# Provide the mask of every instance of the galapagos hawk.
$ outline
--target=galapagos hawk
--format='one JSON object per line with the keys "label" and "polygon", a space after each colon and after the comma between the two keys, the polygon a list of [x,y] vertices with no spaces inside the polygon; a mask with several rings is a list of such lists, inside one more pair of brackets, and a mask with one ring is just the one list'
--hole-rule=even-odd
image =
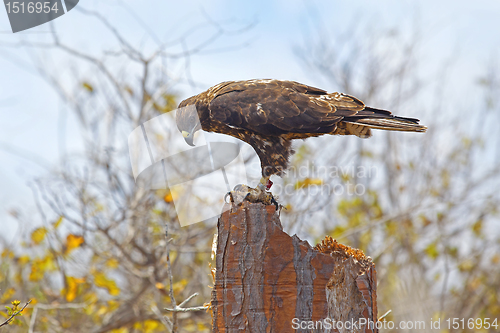
{"label": "galapagos hawk", "polygon": [[[371,129],[413,132],[426,132],[426,127],[419,124],[419,119],[394,116],[389,111],[368,107],[360,100],[352,96],[339,92],[329,93],[324,90],[292,81],[285,81],[270,79],[256,79],[254,80],[222,82],[197,95],[191,97],[181,102],[176,117],[177,126],[188,144],[193,145],[193,137],[196,131],[202,130],[230,135],[251,145],[260,158],[263,178],[259,186],[260,190],[257,197],[272,185],[269,179],[271,175],[283,175],[288,166],[290,157],[293,153],[291,146],[291,140],[318,136],[326,134],[343,135],[353,135],[363,138],[371,137]],[[191,108],[182,108],[193,104],[197,109]],[[197,111],[198,117],[192,114]]]}

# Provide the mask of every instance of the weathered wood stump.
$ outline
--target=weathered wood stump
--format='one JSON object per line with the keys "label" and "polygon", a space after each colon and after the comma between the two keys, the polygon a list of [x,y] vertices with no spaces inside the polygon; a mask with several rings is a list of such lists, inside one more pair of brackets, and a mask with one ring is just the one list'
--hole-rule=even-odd
{"label": "weathered wood stump", "polygon": [[218,238],[216,261],[215,283],[212,296],[213,332],[378,332],[374,326],[377,319],[375,267],[371,260],[360,251],[340,244],[328,236],[321,244],[314,248],[294,235],[290,236],[284,232],[274,205],[267,207],[259,203],[244,202],[243,204],[223,213],[218,223]]}

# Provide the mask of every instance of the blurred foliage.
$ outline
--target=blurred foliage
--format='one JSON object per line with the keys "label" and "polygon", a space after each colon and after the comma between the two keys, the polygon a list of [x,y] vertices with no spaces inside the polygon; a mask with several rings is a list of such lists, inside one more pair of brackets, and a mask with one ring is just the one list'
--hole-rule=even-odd
{"label": "blurred foliage", "polygon": [[[487,111],[493,118],[498,110],[499,86],[495,76],[490,73],[478,81],[485,94],[484,110],[466,124],[472,128],[460,128],[460,107],[454,104],[454,113],[439,108],[442,103],[420,104],[426,92],[418,71],[418,40],[401,38],[395,31],[377,36],[368,33],[365,39],[311,39],[297,50],[306,67],[326,82],[322,87],[355,95],[371,105],[393,110],[398,114],[421,118],[430,129],[425,135],[375,132],[372,139],[322,137],[299,144],[292,162],[292,169],[284,179],[279,199],[285,206],[281,216],[287,230],[313,242],[323,239],[326,234],[371,256],[377,266],[379,314],[392,310],[385,320],[428,320],[434,318],[500,318],[500,232],[498,228],[500,199],[497,190],[500,179],[499,162],[494,158],[500,137],[492,135],[484,123]],[[52,77],[56,72],[47,67],[42,73],[80,121],[85,152],[77,157],[69,155],[48,175],[31,183],[38,214],[36,218],[27,210],[15,207],[11,213],[27,231],[11,243],[2,240],[0,271],[0,302],[8,307],[1,315],[7,317],[29,298],[33,302],[9,325],[10,332],[26,332],[28,327],[37,332],[166,332],[176,325],[179,332],[210,332],[211,315],[204,311],[173,314],[163,309],[173,307],[170,287],[177,305],[195,292],[199,294],[191,303],[200,305],[210,300],[212,277],[209,265],[214,225],[202,223],[180,228],[172,200],[181,194],[169,190],[145,191],[135,186],[124,138],[138,125],[155,116],[175,109],[178,102],[171,78],[160,70],[163,52],[151,57],[141,56],[127,44],[121,44],[121,61],[88,57],[59,41],[54,46],[80,65],[80,72],[67,77]],[[446,114],[443,122],[432,114]],[[174,279],[170,286],[169,266]],[[85,79],[91,73],[92,83]]]}
{"label": "blurred foliage", "polygon": [[[212,239],[215,232],[214,223],[200,223],[180,229],[173,200],[183,194],[168,190],[144,190],[134,184],[126,137],[132,130],[149,119],[175,109],[179,101],[174,87],[175,81],[167,75],[163,65],[168,60],[171,65],[188,61],[190,50],[185,49],[182,57],[155,49],[151,52],[134,50],[116,31],[112,31],[120,45],[112,58],[107,54],[97,57],[68,43],[55,32],[46,41],[51,50],[41,47],[34,50],[47,58],[60,56],[69,58],[78,69],[71,73],[56,70],[48,64],[40,67],[40,76],[46,79],[78,121],[83,145],[81,152],[64,152],[61,160],[46,176],[34,179],[30,183],[38,214],[34,215],[22,205],[11,209],[10,213],[25,230],[11,243],[0,237],[0,303],[10,308],[0,312],[6,318],[17,309],[12,300],[31,301],[30,305],[10,323],[9,332],[166,332],[210,332],[211,316],[205,309],[182,313],[167,311],[197,293],[184,307],[199,306],[210,301],[213,280],[210,268]],[[204,26],[218,35],[225,34],[212,22],[206,22]],[[160,133],[166,144],[171,133]],[[204,46],[197,46],[196,52],[203,52]]]}
{"label": "blurred foliage", "polygon": [[[295,49],[305,66],[326,83],[327,90],[345,92],[361,98],[367,105],[388,109],[399,115],[420,118],[429,129],[425,135],[374,131],[371,140],[357,140],[351,138],[319,139],[315,142],[305,143],[297,151],[308,151],[307,161],[300,155],[293,159],[293,171],[284,182],[304,184],[313,179],[324,186],[323,190],[298,193],[283,193],[282,198],[288,203],[282,217],[289,229],[318,243],[325,233],[345,244],[359,248],[372,257],[376,265],[378,283],[377,292],[379,315],[392,310],[385,319],[395,321],[425,321],[428,325],[430,318],[445,320],[451,318],[500,320],[500,239],[499,216],[500,196],[497,190],[500,184],[500,140],[494,123],[498,124],[500,93],[499,66],[489,65],[485,77],[479,80],[477,99],[466,99],[460,103],[475,105],[483,103],[484,107],[476,110],[474,115],[466,118],[467,106],[461,107],[458,100],[448,99],[449,110],[440,102],[447,99],[440,85],[454,86],[445,75],[424,80],[419,59],[425,50],[421,48],[417,32],[408,37],[390,32],[377,35],[369,28],[365,34],[358,33],[358,39],[344,38],[349,32],[335,32],[339,38],[324,39],[330,34],[322,30],[316,40],[309,40]],[[440,332],[497,332],[498,326],[444,330]],[[435,100],[426,98],[435,90]],[[296,172],[304,166],[309,172]],[[400,328],[389,332],[407,332]],[[324,170],[340,170],[330,174]],[[335,177],[324,177],[327,173]]]}

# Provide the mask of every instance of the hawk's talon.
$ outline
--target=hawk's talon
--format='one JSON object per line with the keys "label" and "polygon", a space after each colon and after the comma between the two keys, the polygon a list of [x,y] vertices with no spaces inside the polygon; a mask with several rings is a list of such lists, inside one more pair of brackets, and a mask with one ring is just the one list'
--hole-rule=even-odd
{"label": "hawk's talon", "polygon": [[252,203],[260,202],[266,205],[270,205],[272,204],[276,206],[276,210],[279,210],[279,204],[273,196],[271,192],[267,191],[265,186],[263,184],[259,184],[256,188],[252,188],[246,185],[239,184],[234,187],[234,189],[227,193],[224,199],[226,201],[228,195],[231,199],[231,203],[238,205],[244,201],[254,202]]}
{"label": "hawk's talon", "polygon": [[[224,202],[226,203],[232,203],[234,202],[232,194],[232,191],[230,191],[226,193],[224,197]],[[229,196],[230,200],[229,202],[227,201],[227,197]]]}
{"label": "hawk's talon", "polygon": [[278,211],[280,205],[278,203],[275,199],[273,195],[271,198],[271,203],[275,205],[276,207],[276,211]]}

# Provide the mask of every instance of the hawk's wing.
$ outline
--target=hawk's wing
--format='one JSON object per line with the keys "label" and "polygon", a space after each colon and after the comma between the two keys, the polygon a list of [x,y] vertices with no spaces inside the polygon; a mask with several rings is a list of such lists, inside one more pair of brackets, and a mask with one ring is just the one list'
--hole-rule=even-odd
{"label": "hawk's wing", "polygon": [[366,107],[359,99],[343,94],[329,94],[323,90],[291,81],[265,80],[252,80],[228,83],[223,86],[212,100],[209,106],[211,117],[231,126],[251,130],[266,135],[279,135],[285,133],[328,133],[334,130],[337,123],[346,117],[355,116]]}

